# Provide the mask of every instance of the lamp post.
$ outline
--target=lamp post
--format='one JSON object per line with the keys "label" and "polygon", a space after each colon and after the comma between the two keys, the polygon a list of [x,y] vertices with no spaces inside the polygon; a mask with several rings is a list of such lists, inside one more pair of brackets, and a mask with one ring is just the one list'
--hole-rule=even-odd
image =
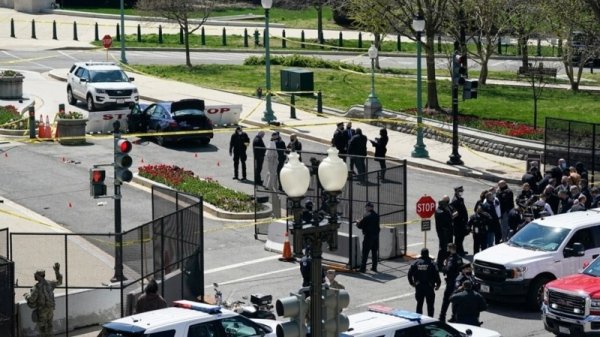
{"label": "lamp post", "polygon": [[368,50],[368,55],[371,60],[371,90],[369,95],[367,99],[364,104],[365,118],[372,118],[374,114],[382,110],[382,106],[375,93],[375,61],[378,56],[378,50],[373,43]]}
{"label": "lamp post", "polygon": [[459,80],[462,75],[461,75],[459,70],[461,65],[460,64],[461,57],[459,47],[459,42],[455,40],[454,47],[454,53],[452,61],[452,70],[453,68],[452,77],[452,90],[451,88],[452,104],[453,132],[452,133],[452,153],[449,157],[447,164],[452,165],[462,165],[464,164],[459,153],[458,146],[458,96]]}
{"label": "lamp post", "polygon": [[265,11],[265,34],[264,38],[265,52],[265,59],[266,71],[265,75],[266,79],[266,87],[265,85],[267,91],[265,96],[266,104],[264,113],[262,121],[270,123],[276,120],[272,110],[271,97],[271,90],[270,67],[270,58],[269,35],[269,10],[272,6],[274,0],[261,0],[261,4]]}
{"label": "lamp post", "polygon": [[412,27],[416,34],[417,42],[417,141],[411,154],[412,157],[421,158],[428,158],[429,156],[423,141],[422,114],[422,92],[421,69],[421,34],[425,27],[425,20],[420,16],[413,18]]}
{"label": "lamp post", "polygon": [[128,63],[126,58],[125,49],[125,38],[124,17],[124,0],[120,0],[120,31],[121,37],[120,41],[121,61],[122,63],[126,64]]}
{"label": "lamp post", "polygon": [[[334,148],[329,148],[327,157],[322,161],[318,168],[318,177],[328,197],[328,205],[329,215],[327,223],[322,225],[314,222],[308,225],[303,224],[296,216],[299,212],[294,209],[294,227],[292,231],[294,238],[294,252],[301,250],[304,245],[310,245],[311,271],[310,302],[310,321],[312,337],[324,337],[322,305],[322,243],[327,242],[330,250],[337,250],[337,233],[339,226],[337,215],[337,206],[339,202],[337,198],[341,192],[346,182],[348,174],[346,164],[338,155],[338,151]],[[306,167],[298,161],[298,155],[292,151],[289,156],[289,161],[281,170],[280,177],[283,190],[292,200],[293,205],[298,207],[303,196],[308,188],[310,176]]]}

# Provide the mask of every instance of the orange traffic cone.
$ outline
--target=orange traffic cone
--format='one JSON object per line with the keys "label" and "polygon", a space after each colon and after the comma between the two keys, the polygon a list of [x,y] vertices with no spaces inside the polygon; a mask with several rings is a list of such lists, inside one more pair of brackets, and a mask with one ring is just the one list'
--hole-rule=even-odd
{"label": "orange traffic cone", "polygon": [[45,123],[45,127],[44,138],[52,139],[52,129],[51,125],[49,121],[49,117],[50,116],[46,115]]}
{"label": "orange traffic cone", "polygon": [[38,138],[42,139],[45,138],[46,138],[45,131],[46,131],[44,122],[43,117],[43,115],[40,115],[40,121],[38,125]]}
{"label": "orange traffic cone", "polygon": [[291,247],[289,240],[289,237],[287,229],[285,232],[284,238],[284,242],[282,256],[282,257],[278,260],[288,262],[295,261],[295,259],[292,254]]}

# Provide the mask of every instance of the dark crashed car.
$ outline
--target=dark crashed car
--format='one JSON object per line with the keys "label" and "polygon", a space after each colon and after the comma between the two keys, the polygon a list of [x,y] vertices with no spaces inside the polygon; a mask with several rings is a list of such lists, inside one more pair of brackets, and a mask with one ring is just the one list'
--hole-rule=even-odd
{"label": "dark crashed car", "polygon": [[[169,144],[190,140],[198,140],[202,145],[207,145],[213,137],[213,124],[204,111],[204,101],[197,99],[185,99],[180,101],[168,102],[160,102],[148,105],[144,104],[140,104],[133,107],[131,112],[128,117],[129,132],[156,133],[162,133],[159,135],[153,136],[159,145],[163,146]],[[167,133],[174,133],[171,135]]]}

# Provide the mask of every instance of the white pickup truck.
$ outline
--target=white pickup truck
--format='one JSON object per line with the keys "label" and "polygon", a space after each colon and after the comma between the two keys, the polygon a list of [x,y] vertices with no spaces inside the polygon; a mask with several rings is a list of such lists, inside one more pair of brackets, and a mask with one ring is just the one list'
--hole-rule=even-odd
{"label": "white pickup truck", "polygon": [[592,210],[562,214],[534,220],[514,235],[508,242],[493,246],[475,255],[473,264],[475,277],[480,283],[480,292],[484,297],[500,301],[525,302],[532,309],[540,310],[543,298],[543,290],[545,284],[560,277],[576,273],[581,269],[585,262],[589,262],[600,254],[600,208]]}

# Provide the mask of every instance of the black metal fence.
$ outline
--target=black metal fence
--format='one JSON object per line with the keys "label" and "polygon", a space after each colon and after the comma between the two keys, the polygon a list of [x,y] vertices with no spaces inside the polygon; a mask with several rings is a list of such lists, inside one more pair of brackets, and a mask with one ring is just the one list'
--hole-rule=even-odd
{"label": "black metal fence", "polygon": [[553,118],[546,118],[545,124],[544,159],[544,164],[555,166],[560,158],[564,158],[569,164],[573,166],[578,162],[583,163],[588,172],[590,179],[590,183],[594,183],[595,179],[595,172],[600,170],[600,159],[596,158],[600,155],[600,124]]}
{"label": "black metal fence", "polygon": [[[204,299],[203,224],[202,199],[184,194],[166,188],[156,187],[152,190],[153,214],[160,215],[152,221],[122,233],[121,255],[123,259],[123,274],[126,279],[114,284],[109,284],[114,271],[116,235],[112,233],[10,233],[8,243],[10,248],[9,257],[16,267],[14,274],[19,281],[14,288],[30,289],[34,285],[33,274],[39,268],[46,268],[46,279],[53,279],[50,266],[55,262],[60,262],[63,275],[63,285],[56,290],[56,294],[64,294],[64,302],[57,302],[57,310],[64,305],[65,316],[61,318],[55,313],[55,327],[61,331],[69,331],[72,327],[70,320],[76,319],[79,326],[83,323],[78,307],[79,298],[68,299],[73,296],[79,296],[80,290],[93,290],[99,293],[94,298],[113,296],[114,291],[119,291],[120,302],[114,316],[104,318],[112,319],[132,313],[136,297],[147,279],[153,278],[163,284],[177,282],[179,286],[165,294],[165,287],[161,287],[162,295],[168,299]],[[3,311],[4,299],[0,304],[0,327],[2,318],[7,312]],[[2,294],[3,288],[0,284],[0,298],[14,299],[14,291],[7,298]],[[94,317],[83,319],[86,324],[103,323],[98,321],[90,322]],[[5,281],[2,271],[0,263],[0,283]],[[6,281],[13,286],[15,281]],[[104,312],[112,312],[109,308]]]}
{"label": "black metal fence", "polygon": [[[406,206],[406,161],[385,159],[385,170],[381,167],[379,158],[358,156],[346,156],[350,173],[347,184],[339,197],[340,202],[338,206],[339,219],[342,224],[340,231],[348,234],[348,244],[339,244],[339,255],[349,257],[350,261],[334,261],[352,266],[353,246],[351,239],[357,234],[349,224],[363,215],[366,202],[372,202],[375,206],[375,210],[380,216],[381,227],[395,228],[394,250],[390,256],[400,256],[406,254],[406,221],[407,217]],[[292,214],[290,209],[291,203],[284,192],[279,189],[276,160],[269,161],[269,153],[276,151],[268,148],[262,172],[262,180],[266,186],[255,185],[254,196],[258,202],[269,202],[273,207],[274,218],[285,216],[289,218]],[[327,157],[327,153],[307,152],[301,152],[301,160],[309,168],[311,176],[309,188],[305,196],[303,204],[309,199],[313,202],[315,211],[321,209],[324,205],[326,198],[322,189],[319,185],[317,171],[319,163]],[[255,225],[255,235],[268,235],[268,226]],[[358,168],[350,164],[354,161],[364,161],[364,170],[358,174]],[[280,215],[277,211],[277,207],[287,209],[287,214]],[[279,199],[283,200],[282,205],[277,205]]]}
{"label": "black metal fence", "polygon": [[14,317],[15,317],[14,308],[14,282],[15,278],[14,273],[14,263],[4,257],[0,257],[0,332],[0,336],[12,337],[15,336]]}

